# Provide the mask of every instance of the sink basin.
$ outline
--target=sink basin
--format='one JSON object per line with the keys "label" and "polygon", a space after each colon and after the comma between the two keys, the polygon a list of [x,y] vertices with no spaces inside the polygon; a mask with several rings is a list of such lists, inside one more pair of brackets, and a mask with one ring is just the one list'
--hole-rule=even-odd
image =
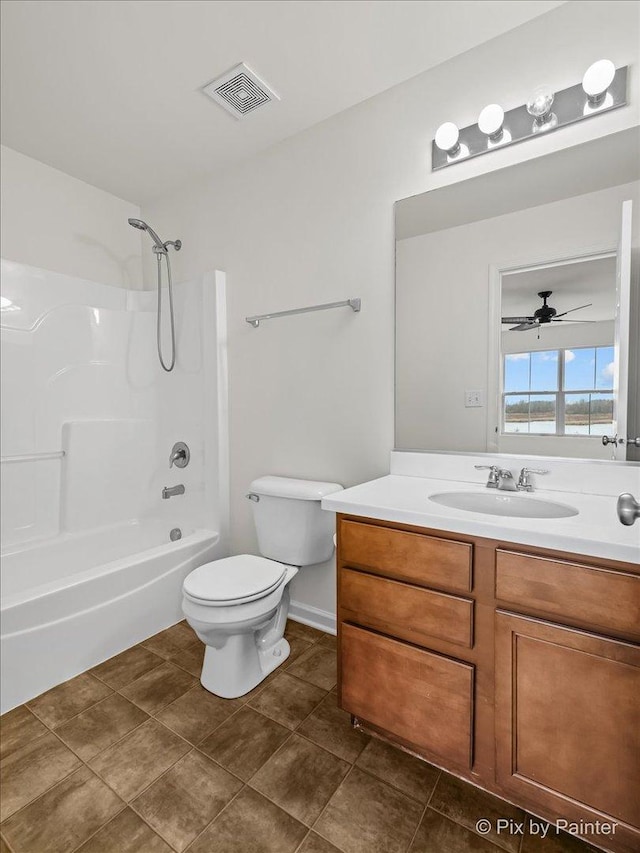
{"label": "sink basin", "polygon": [[533,498],[497,491],[492,493],[462,492],[448,492],[436,493],[429,496],[430,500],[445,506],[470,512],[500,516],[523,518],[564,518],[578,515],[578,510],[571,506],[541,499]]}

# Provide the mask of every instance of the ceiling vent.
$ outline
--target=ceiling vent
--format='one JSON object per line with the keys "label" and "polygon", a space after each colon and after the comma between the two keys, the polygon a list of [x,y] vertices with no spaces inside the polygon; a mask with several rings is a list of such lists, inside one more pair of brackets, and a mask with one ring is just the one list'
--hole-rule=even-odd
{"label": "ceiling vent", "polygon": [[279,96],[244,63],[240,63],[229,71],[205,86],[202,91],[222,106],[237,119],[241,118],[274,100],[280,100]]}

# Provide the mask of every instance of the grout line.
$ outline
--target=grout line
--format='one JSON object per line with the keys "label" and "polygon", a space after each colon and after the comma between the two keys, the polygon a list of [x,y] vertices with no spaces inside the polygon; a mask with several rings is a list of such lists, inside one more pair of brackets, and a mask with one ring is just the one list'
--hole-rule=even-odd
{"label": "grout line", "polygon": [[[109,684],[104,679],[97,675],[93,676],[114,692],[120,693],[121,690],[130,685],[139,679],[159,668],[162,664],[168,662],[161,657],[156,655],[158,658],[158,663],[139,675],[136,676],[118,687],[114,687]],[[135,646],[130,648],[136,648]]]}
{"label": "grout line", "polygon": [[425,804],[415,830],[406,849],[407,853],[410,851],[427,812],[429,806],[441,777],[442,771],[439,769],[430,794]]}
{"label": "grout line", "polygon": [[247,787],[245,782],[240,789],[225,805],[212,820],[208,822],[201,832],[196,835],[183,851],[183,853],[187,853],[195,844],[198,840],[209,828],[229,807],[235,800]]}
{"label": "grout line", "polygon": [[70,849],[69,853],[74,853],[78,850],[85,844],[93,838],[103,829],[120,815],[127,808],[127,804],[123,802],[123,807],[115,814],[105,823],[103,824],[75,847]]}
{"label": "grout line", "polygon": [[309,836],[311,832],[310,828],[302,839],[300,843],[296,848],[294,852],[295,853],[299,853],[304,843],[307,839]]}

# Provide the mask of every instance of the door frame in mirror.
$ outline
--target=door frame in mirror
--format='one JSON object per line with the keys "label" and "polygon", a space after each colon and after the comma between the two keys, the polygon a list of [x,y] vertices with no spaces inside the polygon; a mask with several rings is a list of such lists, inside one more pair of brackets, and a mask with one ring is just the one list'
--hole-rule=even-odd
{"label": "door frame in mirror", "polygon": [[[489,268],[487,383],[486,453],[503,453],[512,451],[500,450],[499,445],[503,375],[502,343],[501,337],[502,325],[502,278],[505,274],[543,269],[579,262],[618,257],[617,247],[592,247],[583,247],[569,255],[556,256],[532,262],[530,257],[519,263],[511,260],[507,263],[491,264]],[[523,447],[523,455],[531,455],[530,450]]]}

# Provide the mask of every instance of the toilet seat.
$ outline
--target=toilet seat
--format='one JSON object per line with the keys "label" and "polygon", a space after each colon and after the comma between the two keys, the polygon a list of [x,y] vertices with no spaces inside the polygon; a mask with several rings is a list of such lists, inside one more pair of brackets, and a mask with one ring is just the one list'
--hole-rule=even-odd
{"label": "toilet seat", "polygon": [[184,581],[183,590],[185,597],[198,604],[216,607],[226,607],[236,604],[247,603],[265,597],[275,590],[284,581],[288,567],[275,561],[253,555],[244,554],[218,560],[203,565],[191,572]]}

